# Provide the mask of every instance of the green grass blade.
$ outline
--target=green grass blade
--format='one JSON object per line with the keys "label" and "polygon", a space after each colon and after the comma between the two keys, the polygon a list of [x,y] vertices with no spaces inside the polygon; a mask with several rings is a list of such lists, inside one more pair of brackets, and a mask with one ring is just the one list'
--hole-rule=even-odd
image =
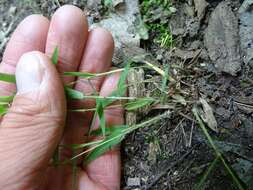
{"label": "green grass blade", "polygon": [[240,190],[244,190],[246,188],[244,188],[245,186],[241,179],[239,178],[237,174],[233,171],[232,167],[230,167],[223,156],[219,150],[216,146],[208,132],[205,126],[198,113],[198,111],[196,107],[194,107],[193,110],[192,109],[194,115],[198,122],[198,123],[205,135],[215,152],[216,156],[220,158],[228,173],[232,178],[235,183]]}
{"label": "green grass blade", "polygon": [[73,89],[69,87],[66,86],[64,87],[66,95],[68,99],[81,100],[85,99],[84,98],[84,94],[81,92]]}
{"label": "green grass blade", "polygon": [[[93,121],[95,121],[95,118],[98,114],[100,121],[100,126],[102,130],[104,135],[105,135],[105,124],[104,117],[102,113],[102,110],[117,100],[118,100],[117,97],[121,97],[125,95],[127,89],[126,82],[131,63],[128,63],[124,69],[125,70],[121,73],[119,81],[117,85],[117,89],[111,93],[111,95],[107,97],[105,97],[99,98],[101,97],[96,98],[96,111],[93,117]],[[109,98],[112,97],[114,98]]]}
{"label": "green grass blade", "polygon": [[0,105],[0,116],[2,116],[7,113],[8,109],[9,108],[5,105]]}
{"label": "green grass blade", "polygon": [[55,65],[57,65],[59,57],[59,49],[57,46],[54,50],[53,54],[51,58],[52,63]]}
{"label": "green grass blade", "polygon": [[86,156],[84,160],[85,164],[89,164],[89,163],[97,158],[103,154],[107,151],[111,149],[114,146],[120,143],[124,138],[124,136],[123,135],[119,135],[117,136],[110,136],[107,141],[106,139],[102,144],[102,145],[99,146],[92,151]]}
{"label": "green grass blade", "polygon": [[[2,81],[12,83],[16,83],[16,80],[15,75],[11,74],[4,73],[0,73],[0,81]],[[54,51],[53,55],[51,59],[52,63],[56,65],[58,61],[58,58],[59,50],[57,46]]]}
{"label": "green grass blade", "polygon": [[[155,71],[161,75],[162,77],[166,77],[166,72],[158,67],[146,61],[142,62],[145,63],[148,67],[149,68]],[[168,75],[168,79],[169,81],[174,83],[175,81],[174,77],[173,79],[170,75]]]}
{"label": "green grass blade", "polygon": [[[117,89],[112,92],[107,98],[103,100],[103,106],[104,108],[116,101],[117,99],[116,97],[121,97],[125,96],[127,90],[127,86],[126,84],[127,78],[130,68],[131,63],[129,62],[125,67],[123,72],[121,73],[120,78],[117,85]],[[116,98],[109,98],[111,97],[115,97]]]}
{"label": "green grass blade", "polygon": [[102,131],[103,135],[104,136],[105,136],[106,124],[104,113],[103,101],[105,100],[97,99],[96,102],[96,112],[99,118],[100,123],[100,127]]}
{"label": "green grass blade", "polygon": [[131,111],[136,110],[145,106],[152,105],[150,104],[154,103],[154,99],[150,98],[144,98],[140,99],[126,103],[125,105],[125,109],[128,111]]}
{"label": "green grass blade", "polygon": [[[108,127],[105,129],[105,135],[108,136],[116,133],[120,133],[127,129],[129,127],[126,125],[119,125]],[[90,135],[95,136],[102,136],[103,134],[100,129],[99,129],[92,131],[90,134]]]}
{"label": "green grass blade", "polygon": [[213,169],[214,169],[220,158],[217,156],[216,157],[208,168],[204,175],[202,177],[200,181],[194,188],[194,190],[202,190],[203,188],[203,186],[207,178]]}
{"label": "green grass blade", "polygon": [[146,61],[145,64],[147,65],[158,73],[162,76],[164,77],[165,75],[165,71],[164,71],[158,67]]}
{"label": "green grass blade", "polygon": [[131,62],[129,62],[125,67],[123,72],[121,73],[119,81],[117,85],[117,91],[119,94],[119,96],[124,96],[126,92],[126,82],[129,71],[131,66]]}
{"label": "green grass blade", "polygon": [[[1,103],[0,111],[0,115],[4,115],[7,111],[7,109],[6,105],[3,105],[3,103],[11,103],[13,100],[14,96],[1,96],[0,99],[0,105]],[[2,81],[10,83],[14,83],[14,84],[16,83],[16,79],[15,75],[11,74],[4,73],[0,73],[0,81]],[[52,63],[56,65],[58,61],[58,58],[59,50],[57,46],[54,51],[53,55],[51,59]],[[71,93],[69,89],[68,93],[73,96],[74,96],[74,92]]]}
{"label": "green grass blade", "polygon": [[228,173],[232,178],[235,183],[240,190],[246,190],[247,188],[243,181],[242,181],[234,171],[232,168],[227,162],[223,156],[222,154],[220,157],[220,158]]}
{"label": "green grass blade", "polygon": [[16,80],[15,75],[3,73],[0,73],[0,81],[2,81],[12,83],[16,83]]}
{"label": "green grass blade", "polygon": [[113,70],[107,72],[99,73],[95,73],[79,72],[64,72],[64,75],[67,76],[72,76],[84,78],[88,79],[98,77],[105,76],[116,73],[123,71],[125,70],[123,69],[117,69]]}
{"label": "green grass blade", "polygon": [[84,78],[91,78],[96,77],[96,74],[89,73],[79,72],[65,72],[64,75],[67,76],[72,76]]}
{"label": "green grass blade", "polygon": [[[140,128],[149,126],[155,123],[159,120],[166,117],[166,119],[169,115],[169,112],[167,112],[163,114],[155,117],[140,124],[131,126],[132,127],[124,126],[125,125],[119,126],[118,130],[117,127],[117,126],[112,127],[112,131],[110,135],[105,138],[101,143],[95,146],[95,148],[90,151],[90,152],[86,157],[84,161],[84,164],[87,164],[95,159],[100,156],[107,151],[113,146],[118,144],[123,140],[126,135],[134,131],[135,130]],[[85,154],[86,153],[81,153],[78,155],[71,159],[74,159],[81,156]],[[100,134],[102,133],[98,131],[94,133]]]}
{"label": "green grass blade", "polygon": [[0,103],[11,103],[13,101],[14,97],[15,96],[0,96]]}
{"label": "green grass blade", "polygon": [[[96,145],[102,142],[102,140],[98,140],[100,141],[95,141],[87,143],[79,144],[73,144],[69,146],[69,148],[74,149],[81,149],[94,145]],[[101,134],[101,130],[99,130],[100,132]]]}
{"label": "green grass blade", "polygon": [[219,156],[220,156],[220,152],[213,141],[206,128],[204,124],[199,115],[198,111],[196,107],[194,107],[192,111],[196,119],[204,134],[207,138],[210,144],[215,151],[216,155]]}
{"label": "green grass blade", "polygon": [[117,85],[117,89],[111,93],[112,94],[108,97],[103,99],[96,99],[96,112],[97,114],[94,114],[94,118],[97,115],[98,115],[100,122],[100,126],[104,136],[105,134],[105,129],[106,125],[105,120],[104,113],[103,111],[107,106],[116,101],[116,99],[109,98],[112,97],[120,97],[125,95],[127,87],[126,86],[126,82],[131,63],[128,63],[124,69],[125,70],[121,73],[120,78]]}

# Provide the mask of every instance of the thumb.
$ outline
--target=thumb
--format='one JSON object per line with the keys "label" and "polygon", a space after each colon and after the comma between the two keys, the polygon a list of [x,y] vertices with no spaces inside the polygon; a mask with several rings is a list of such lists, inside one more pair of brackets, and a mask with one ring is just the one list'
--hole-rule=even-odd
{"label": "thumb", "polygon": [[9,111],[3,118],[0,128],[0,158],[1,162],[0,167],[0,183],[2,188],[2,184],[10,189],[11,185],[21,185],[16,189],[33,189],[34,185],[38,186],[43,173],[48,165],[50,159],[60,139],[64,125],[66,112],[66,106],[63,87],[60,77],[51,61],[44,54],[37,52],[32,52],[23,55],[19,61],[16,68],[17,94]]}

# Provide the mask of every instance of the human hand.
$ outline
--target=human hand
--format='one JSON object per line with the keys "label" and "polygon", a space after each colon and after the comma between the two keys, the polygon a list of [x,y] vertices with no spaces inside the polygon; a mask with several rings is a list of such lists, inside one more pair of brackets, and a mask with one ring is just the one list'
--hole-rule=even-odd
{"label": "human hand", "polygon": [[[18,91],[7,114],[1,118],[0,131],[0,183],[1,189],[44,189],[65,190],[72,189],[73,174],[71,165],[64,165],[56,167],[48,165],[58,144],[79,144],[85,142],[84,138],[92,119],[92,113],[73,113],[67,112],[63,84],[68,84],[74,82],[75,78],[65,76],[61,78],[63,72],[74,71],[98,73],[110,70],[113,51],[113,40],[111,34],[103,29],[95,29],[89,32],[85,16],[81,10],[73,6],[67,5],[57,10],[50,22],[45,17],[36,15],[29,16],[21,22],[13,34],[6,48],[0,67],[0,73],[16,73],[17,90],[15,85],[0,81],[0,96],[11,95]],[[106,153],[84,167],[79,162],[77,173],[77,188],[81,190],[115,190],[120,188],[120,154],[118,149]],[[116,87],[120,74],[114,74],[105,78],[103,77],[93,79],[89,82],[77,79],[74,88],[89,95],[95,90],[102,96],[109,95]],[[105,110],[106,121],[108,125],[123,124],[123,109],[118,107]],[[92,108],[96,106],[94,99],[80,102],[72,102],[70,106],[74,108]],[[60,48],[59,61],[56,69],[48,57],[51,57],[56,46]],[[73,156],[72,152],[66,151],[60,151],[60,159],[64,160]]]}

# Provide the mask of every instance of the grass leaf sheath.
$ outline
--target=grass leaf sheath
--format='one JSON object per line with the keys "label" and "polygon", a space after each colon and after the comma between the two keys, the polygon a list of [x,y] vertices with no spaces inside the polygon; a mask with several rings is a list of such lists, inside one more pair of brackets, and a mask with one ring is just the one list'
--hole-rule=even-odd
{"label": "grass leaf sheath", "polygon": [[0,81],[8,82],[9,83],[16,83],[16,80],[15,75],[3,73],[0,73]]}

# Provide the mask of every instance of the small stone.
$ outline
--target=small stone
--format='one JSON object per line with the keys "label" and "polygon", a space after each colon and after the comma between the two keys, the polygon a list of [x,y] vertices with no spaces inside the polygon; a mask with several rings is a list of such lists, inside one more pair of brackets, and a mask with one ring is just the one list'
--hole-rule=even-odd
{"label": "small stone", "polygon": [[202,67],[206,67],[206,63],[200,63],[201,68]]}
{"label": "small stone", "polygon": [[127,181],[127,186],[131,187],[136,186],[134,187],[139,186],[141,185],[140,180],[140,178],[136,177],[132,178],[128,178]]}
{"label": "small stone", "polygon": [[17,7],[13,6],[12,5],[9,9],[9,14],[13,15],[14,14],[16,13]]}
{"label": "small stone", "polygon": [[173,172],[173,175],[176,176],[180,173],[176,170],[176,171]]}

